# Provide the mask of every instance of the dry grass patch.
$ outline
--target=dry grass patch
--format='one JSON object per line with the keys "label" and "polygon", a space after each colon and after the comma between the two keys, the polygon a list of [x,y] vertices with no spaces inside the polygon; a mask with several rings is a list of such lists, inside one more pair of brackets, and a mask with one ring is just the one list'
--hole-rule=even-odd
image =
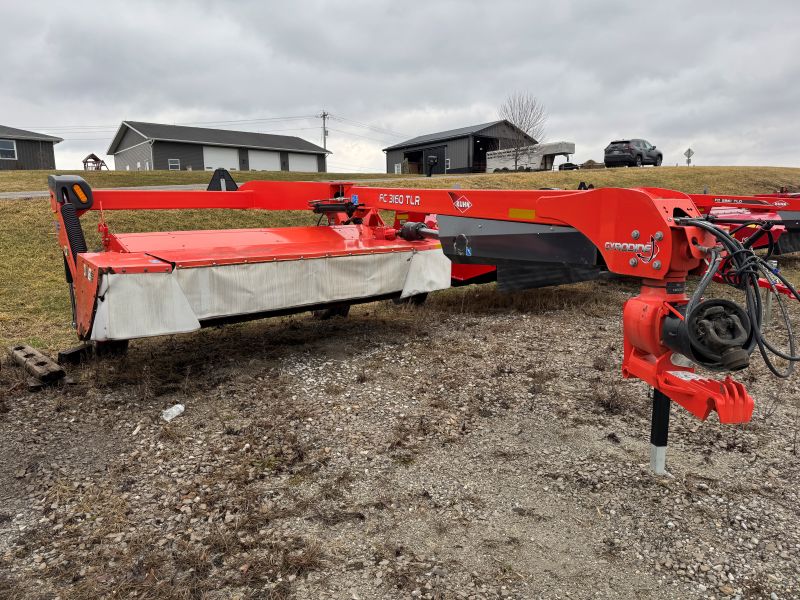
{"label": "dry grass patch", "polygon": [[[207,171],[105,171],[89,172],[83,171],[17,170],[15,171],[0,171],[0,192],[36,191],[47,189],[47,179],[50,174],[65,175],[77,175],[85,179],[91,186],[99,189],[121,187],[174,185],[206,184],[210,181],[212,173]],[[317,181],[336,180],[353,181],[361,179],[379,177],[389,179],[397,177],[393,174],[369,173],[306,173],[282,171],[270,172],[246,171],[233,171],[233,177],[239,183],[254,180],[289,181]],[[410,175],[403,175],[404,179],[414,178]]]}
{"label": "dry grass patch", "polygon": [[706,187],[710,193],[741,194],[772,193],[785,186],[791,189],[800,189],[800,169],[784,167],[661,167],[657,168],[630,168],[524,173],[499,173],[459,176],[445,176],[404,181],[388,181],[381,184],[387,187],[441,188],[458,187],[465,189],[534,189],[550,187],[565,189],[576,189],[581,181],[600,187],[657,187],[677,190],[686,193],[702,193]]}
{"label": "dry grass patch", "polygon": [[[495,284],[454,288],[433,295],[427,303],[428,309],[452,313],[484,315],[510,311],[539,314],[549,311],[558,311],[580,309],[582,313],[591,316],[602,316],[607,314],[612,307],[617,307],[610,300],[609,294],[618,295],[621,301],[630,296],[637,288],[637,284],[632,280],[615,279],[607,281],[586,282],[554,287],[548,287],[515,292],[499,293]],[[510,326],[501,324],[496,327]]]}
{"label": "dry grass patch", "polygon": [[646,410],[646,404],[641,397],[628,385],[617,379],[611,379],[597,376],[592,379],[592,388],[587,398],[589,406],[593,404],[599,412],[612,415],[625,414],[644,414]]}

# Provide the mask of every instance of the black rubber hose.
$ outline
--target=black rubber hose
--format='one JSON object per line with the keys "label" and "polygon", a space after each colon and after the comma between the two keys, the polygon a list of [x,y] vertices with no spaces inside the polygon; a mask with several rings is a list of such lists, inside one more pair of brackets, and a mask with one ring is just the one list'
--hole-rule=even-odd
{"label": "black rubber hose", "polygon": [[[794,363],[800,361],[800,357],[795,354],[796,342],[790,319],[785,304],[776,289],[770,275],[777,277],[787,288],[795,299],[800,301],[800,295],[791,283],[781,274],[771,268],[765,259],[755,254],[751,248],[747,247],[728,233],[704,220],[685,218],[676,221],[681,225],[696,226],[712,233],[728,253],[722,265],[721,273],[725,282],[743,290],[746,298],[746,311],[753,325],[753,341],[757,345],[766,365],[775,376],[786,378],[794,371]],[[762,303],[759,285],[759,275],[764,275],[770,286],[769,292],[776,295],[789,342],[789,352],[785,353],[771,345],[762,332]],[[781,371],[773,364],[770,354],[790,362],[786,370]],[[700,284],[709,285],[705,276]],[[753,350],[752,342],[747,350]]]}
{"label": "black rubber hose", "polygon": [[73,255],[73,260],[77,260],[77,254],[87,252],[87,245],[77,213],[75,206],[71,203],[65,203],[61,205],[61,214],[71,251]]}

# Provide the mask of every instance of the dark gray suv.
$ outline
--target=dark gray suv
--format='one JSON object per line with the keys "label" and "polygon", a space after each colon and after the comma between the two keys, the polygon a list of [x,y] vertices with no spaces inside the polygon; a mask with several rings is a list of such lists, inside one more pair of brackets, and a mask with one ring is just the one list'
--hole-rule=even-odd
{"label": "dark gray suv", "polygon": [[616,140],[609,143],[605,150],[604,160],[605,166],[609,168],[623,166],[641,166],[649,164],[655,166],[661,166],[663,159],[663,154],[655,148],[657,147],[642,139],[631,139],[629,140]]}

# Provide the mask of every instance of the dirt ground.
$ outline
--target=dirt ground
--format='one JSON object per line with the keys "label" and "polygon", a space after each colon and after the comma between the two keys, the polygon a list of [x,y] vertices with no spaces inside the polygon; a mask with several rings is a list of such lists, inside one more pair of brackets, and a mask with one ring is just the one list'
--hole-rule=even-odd
{"label": "dirt ground", "polygon": [[[758,402],[753,421],[745,426],[720,426],[713,417],[703,424],[673,405],[668,462],[671,478],[649,474],[649,403],[646,385],[621,379],[620,305],[635,289],[632,283],[613,280],[502,296],[489,285],[434,294],[422,308],[381,303],[357,307],[348,319],[318,321],[303,315],[132,343],[127,358],[92,363],[73,370],[74,385],[30,394],[19,371],[4,362],[0,381],[0,598],[296,598],[300,599],[461,598],[800,598],[800,379],[771,379],[759,358],[741,378]],[[187,411],[169,424],[159,419],[162,410],[180,401]]]}

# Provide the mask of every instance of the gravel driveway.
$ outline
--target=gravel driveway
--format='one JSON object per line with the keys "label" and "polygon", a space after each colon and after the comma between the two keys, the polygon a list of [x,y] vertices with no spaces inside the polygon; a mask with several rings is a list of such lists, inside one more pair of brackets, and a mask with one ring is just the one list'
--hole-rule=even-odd
{"label": "gravel driveway", "polygon": [[[770,380],[759,360],[744,378],[758,405],[752,424],[736,427],[698,421],[674,406],[668,460],[671,477],[654,477],[648,470],[649,405],[644,384],[620,379],[620,305],[634,289],[628,282],[610,281],[500,296],[489,285],[433,295],[427,305],[416,310],[387,303],[358,307],[348,320],[317,321],[304,315],[133,343],[127,359],[90,364],[74,371],[78,384],[33,395],[23,392],[22,376],[6,363],[0,373],[0,597],[17,598],[445,598],[796,598],[800,596],[798,382]],[[159,419],[161,410],[180,401],[187,411],[168,425]]]}

